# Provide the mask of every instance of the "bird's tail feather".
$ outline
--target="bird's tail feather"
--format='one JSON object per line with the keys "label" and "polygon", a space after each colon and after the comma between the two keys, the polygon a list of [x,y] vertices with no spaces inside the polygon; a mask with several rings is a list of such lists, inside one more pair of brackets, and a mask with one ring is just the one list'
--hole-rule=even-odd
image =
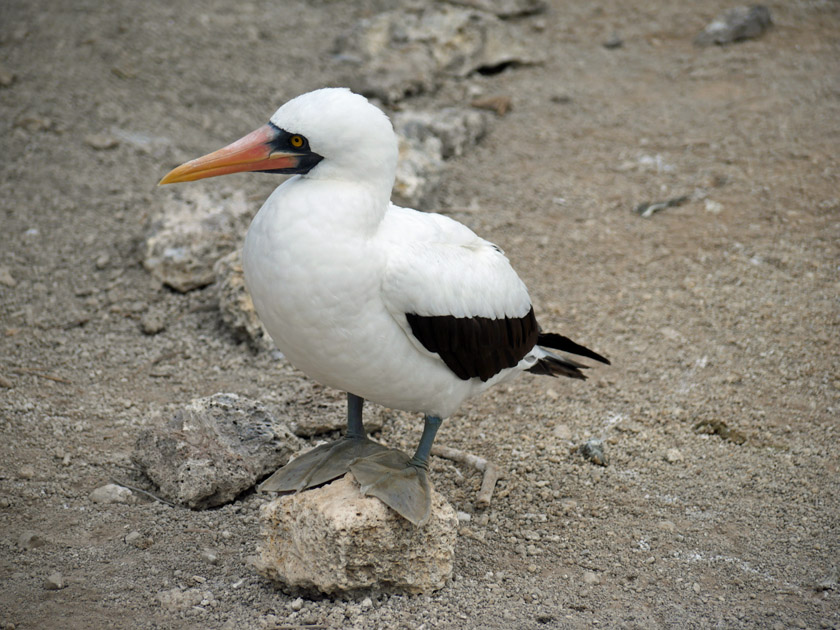
{"label": "bird's tail feather", "polygon": [[610,361],[601,355],[579,344],[564,336],[554,333],[539,333],[537,344],[542,352],[536,363],[527,370],[532,373],[551,376],[563,376],[585,380],[586,376],[580,371],[588,366],[568,358],[559,356],[545,349],[549,348],[593,359],[609,365]]}

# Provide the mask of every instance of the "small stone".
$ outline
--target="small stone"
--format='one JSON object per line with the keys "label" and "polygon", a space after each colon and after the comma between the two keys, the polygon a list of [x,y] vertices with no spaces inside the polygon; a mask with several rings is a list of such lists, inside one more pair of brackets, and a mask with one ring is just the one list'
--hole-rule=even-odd
{"label": "small stone", "polygon": [[0,284],[10,288],[14,288],[17,284],[17,281],[13,277],[8,267],[0,266]]}
{"label": "small stone", "polygon": [[36,473],[33,465],[27,464],[23,464],[18,470],[18,478],[26,480],[30,480],[34,478]]}
{"label": "small stone", "polygon": [[580,447],[580,452],[583,457],[595,464],[601,466],[607,466],[607,457],[605,451],[603,440],[596,438],[591,438]]}
{"label": "small stone", "polygon": [[620,36],[616,33],[613,33],[608,39],[603,42],[603,47],[607,49],[614,49],[621,48],[624,43]]}
{"label": "small stone", "polygon": [[303,607],[304,601],[303,603],[303,598],[299,597],[292,602],[290,606],[293,611],[300,611]]}
{"label": "small stone", "polygon": [[459,510],[456,514],[459,523],[462,524],[467,523],[471,521],[472,517],[471,515],[467,513]]}
{"label": "small stone", "polygon": [[89,495],[92,501],[96,503],[108,504],[121,503],[129,503],[133,498],[133,492],[127,488],[111,483],[97,488]]}
{"label": "small stone", "polygon": [[590,571],[586,571],[583,575],[582,580],[584,584],[589,585],[599,585],[601,582],[600,577],[594,572]]}
{"label": "small stone", "polygon": [[360,606],[362,610],[366,610],[372,607],[373,603],[371,598],[370,597],[366,597],[360,602]]}
{"label": "small stone", "polygon": [[182,590],[178,588],[174,588],[169,590],[159,592],[155,597],[156,601],[166,610],[173,613],[189,610],[196,606],[200,605],[205,596],[199,588],[191,588],[186,590]]}
{"label": "small stone", "polygon": [[66,587],[66,582],[64,578],[60,572],[54,572],[48,576],[44,582],[44,588],[47,590],[58,590],[62,589]]}
{"label": "small stone", "polygon": [[665,460],[669,463],[677,463],[683,461],[683,455],[679,450],[675,448],[671,448],[666,452],[665,456]]}
{"label": "small stone", "polygon": [[695,38],[694,43],[699,46],[724,45],[748,39],[759,37],[772,26],[772,17],[769,9],[761,4],[751,6],[740,6],[732,8],[716,18],[705,27]]}
{"label": "small stone", "polygon": [[124,537],[124,542],[138,549],[147,549],[154,544],[154,540],[150,537],[142,535],[139,531],[132,531]]}
{"label": "small stone", "polygon": [[24,550],[28,550],[41,547],[47,544],[47,540],[37,533],[30,531],[26,531],[21,534],[18,540],[18,545]]}
{"label": "small stone", "polygon": [[110,256],[106,253],[101,253],[96,259],[94,264],[97,270],[103,270],[107,268],[110,262]]}
{"label": "small stone", "polygon": [[159,333],[166,329],[167,324],[166,319],[166,315],[161,309],[150,308],[141,318],[140,326],[143,333],[151,336]]}
{"label": "small stone", "polygon": [[0,87],[4,88],[9,87],[15,82],[16,76],[13,72],[4,66],[0,64]]}
{"label": "small stone", "polygon": [[719,202],[718,202],[708,198],[704,200],[704,206],[706,211],[715,214],[720,214],[723,210],[723,205]]}
{"label": "small stone", "polygon": [[11,502],[8,498],[4,497],[0,497],[0,509],[4,509],[9,507],[11,506]]}
{"label": "small stone", "polygon": [[219,559],[218,555],[215,551],[208,549],[203,549],[199,557],[204,561],[209,563],[213,565],[217,565],[219,563]]}
{"label": "small stone", "polygon": [[694,582],[692,586],[692,590],[696,593],[694,594],[698,594],[701,592],[701,588],[699,584],[700,583]]}
{"label": "small stone", "polygon": [[124,543],[132,545],[142,537],[141,533],[135,530],[131,532],[124,537]]}
{"label": "small stone", "polygon": [[113,149],[119,146],[119,140],[112,136],[105,134],[90,134],[84,137],[84,143],[95,150],[108,150]]}
{"label": "small stone", "polygon": [[667,520],[663,520],[658,522],[658,528],[669,533],[675,533],[677,528],[675,524],[671,521]]}

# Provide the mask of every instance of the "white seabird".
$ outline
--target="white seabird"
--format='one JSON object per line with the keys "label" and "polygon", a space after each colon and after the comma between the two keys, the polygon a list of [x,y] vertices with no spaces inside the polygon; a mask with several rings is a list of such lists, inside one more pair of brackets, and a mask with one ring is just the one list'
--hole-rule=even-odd
{"label": "white seabird", "polygon": [[[342,88],[326,88],[299,96],[276,110],[269,123],[229,146],[175,168],[160,181],[162,185],[245,171],[295,174],[271,194],[249,227],[243,250],[245,279],[257,312],[274,341],[289,361],[315,381],[348,392],[348,429],[346,437],[300,456],[262,483],[261,490],[297,491],[324,483],[351,470],[366,494],[375,495],[417,526],[428,521],[431,495],[425,471],[437,428],[464,400],[524,371],[583,379],[582,364],[552,353],[550,348],[608,363],[604,357],[560,335],[540,332],[526,288],[500,249],[449,217],[398,207],[390,202],[398,156],[397,139],[387,116],[361,96]],[[365,399],[393,408],[425,414],[425,425],[420,444],[413,458],[367,439],[362,420],[362,406]]]}

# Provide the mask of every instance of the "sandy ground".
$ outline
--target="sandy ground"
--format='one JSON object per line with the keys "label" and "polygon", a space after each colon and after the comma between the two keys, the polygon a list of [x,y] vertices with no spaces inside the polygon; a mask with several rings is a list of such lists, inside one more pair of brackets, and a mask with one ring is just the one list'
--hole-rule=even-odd
{"label": "sandy ground", "polygon": [[[436,95],[414,98],[414,106],[462,105],[475,93],[511,96],[513,108],[478,146],[450,162],[438,204],[505,250],[530,288],[542,327],[563,332],[613,358],[613,368],[596,368],[586,383],[526,377],[469,403],[442,427],[438,442],[491,458],[507,471],[490,509],[474,507],[480,474],[442,459],[432,461],[434,483],[469,520],[459,537],[454,578],[445,589],[429,597],[380,596],[297,601],[255,574],[247,560],[257,548],[259,495],[249,494],[221,509],[197,513],[146,501],[130,505],[92,503],[89,493],[112,479],[129,480],[132,443],[155,409],[224,390],[273,403],[299,387],[312,407],[341,415],[341,395],[312,385],[290,366],[235,341],[220,321],[212,288],[181,295],[161,287],[140,264],[149,219],[168,193],[155,183],[173,165],[223,145],[263,123],[279,104],[297,94],[342,80],[331,58],[333,41],[359,19],[386,8],[388,3],[288,2],[64,2],[5,0],[0,6],[0,64],[11,84],[0,87],[0,570],[0,628],[581,628],[840,628],[840,465],[837,454],[840,401],[840,172],[840,4],[830,1],[771,2],[776,27],[759,40],[701,50],[692,37],[728,4],[653,1],[632,10],[623,2],[552,2],[546,14],[521,21],[522,33],[547,54],[546,64],[448,82]],[[421,421],[406,414],[381,411],[389,416],[380,439],[409,450],[419,437]],[[278,179],[240,175],[201,185],[243,187],[256,209]],[[606,440],[609,466],[594,466],[572,449],[591,436]],[[636,204],[696,194],[695,199],[645,219],[632,212]],[[155,336],[143,334],[139,321],[151,308],[164,314],[166,328]],[[189,601],[172,603],[159,594],[181,588]],[[44,580],[60,571],[66,587],[51,591]],[[609,51],[601,44],[615,32],[625,44]]]}

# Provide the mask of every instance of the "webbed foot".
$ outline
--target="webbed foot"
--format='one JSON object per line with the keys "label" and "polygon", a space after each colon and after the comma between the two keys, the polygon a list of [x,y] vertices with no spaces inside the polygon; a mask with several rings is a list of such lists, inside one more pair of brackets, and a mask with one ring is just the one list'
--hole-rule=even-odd
{"label": "webbed foot", "polygon": [[387,449],[351,463],[350,470],[359,482],[363,494],[377,497],[384,503],[416,526],[422,526],[428,521],[431,511],[431,490],[428,482],[426,469],[416,463],[404,453],[395,449]]}
{"label": "webbed foot", "polygon": [[301,455],[278,470],[258,486],[257,491],[296,492],[323,484],[342,476],[348,472],[351,462],[387,450],[386,447],[365,437],[345,437],[337,441],[319,446]]}

